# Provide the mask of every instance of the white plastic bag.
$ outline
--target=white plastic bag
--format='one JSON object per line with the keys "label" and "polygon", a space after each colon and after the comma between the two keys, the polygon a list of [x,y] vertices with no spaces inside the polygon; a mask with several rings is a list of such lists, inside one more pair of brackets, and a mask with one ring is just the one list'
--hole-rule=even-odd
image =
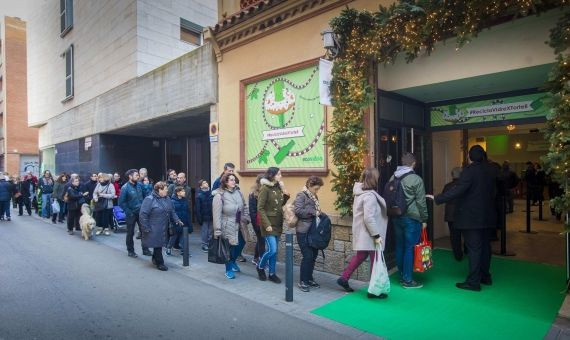
{"label": "white plastic bag", "polygon": [[369,284],[368,293],[378,296],[381,294],[388,294],[390,291],[390,281],[383,253],[378,246],[376,249],[376,261],[374,264]]}
{"label": "white plastic bag", "polygon": [[52,210],[52,214],[56,214],[60,212],[60,206],[58,201],[54,199],[51,205]]}

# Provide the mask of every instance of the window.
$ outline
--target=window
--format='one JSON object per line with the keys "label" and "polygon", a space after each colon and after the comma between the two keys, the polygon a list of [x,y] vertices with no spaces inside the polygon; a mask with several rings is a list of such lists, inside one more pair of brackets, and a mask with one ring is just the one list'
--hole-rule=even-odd
{"label": "window", "polygon": [[187,20],[180,18],[180,39],[186,42],[197,46],[201,46],[203,42],[202,31],[203,30],[202,26],[193,23]]}
{"label": "window", "polygon": [[63,101],[69,100],[73,98],[74,92],[74,52],[73,45],[69,45],[71,46],[64,52],[65,62],[65,97]]}
{"label": "window", "polygon": [[60,0],[60,36],[62,37],[66,35],[68,31],[72,29],[73,23],[73,0]]}

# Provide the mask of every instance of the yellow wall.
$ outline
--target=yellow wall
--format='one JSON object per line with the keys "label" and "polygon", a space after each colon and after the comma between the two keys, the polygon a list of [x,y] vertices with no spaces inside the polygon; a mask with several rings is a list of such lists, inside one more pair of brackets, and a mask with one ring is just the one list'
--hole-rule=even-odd
{"label": "yellow wall", "polygon": [[[342,6],[252,42],[236,49],[224,53],[222,62],[218,64],[219,82],[219,96],[218,117],[220,133],[219,142],[219,156],[218,161],[220,173],[225,162],[232,161],[239,168],[240,138],[239,133],[240,81],[257,75],[323,56],[324,52],[320,33],[329,26],[329,21],[340,13],[344,6]],[[321,190],[319,194],[321,205],[324,211],[333,212],[333,204],[335,197],[331,190],[330,181],[333,177],[330,175],[325,178],[325,185]],[[300,191],[307,177],[285,176],[284,180],[287,188],[293,196]],[[372,11],[377,10],[380,3],[387,4],[392,1],[358,0],[349,5],[353,8],[367,9]],[[240,185],[245,194],[249,192],[255,178],[240,176]],[[332,110],[328,107],[327,114],[329,125],[332,118]],[[329,170],[334,170],[331,161],[329,156]]]}

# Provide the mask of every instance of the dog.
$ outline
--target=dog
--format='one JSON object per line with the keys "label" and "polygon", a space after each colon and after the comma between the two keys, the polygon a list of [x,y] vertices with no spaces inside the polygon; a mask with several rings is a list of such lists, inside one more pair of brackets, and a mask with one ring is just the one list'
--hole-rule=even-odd
{"label": "dog", "polygon": [[82,237],[86,240],[87,240],[91,239],[93,230],[96,226],[96,222],[92,216],[91,215],[91,209],[89,205],[84,203],[81,207],[81,212],[82,214],[79,220],[79,222],[82,232]]}

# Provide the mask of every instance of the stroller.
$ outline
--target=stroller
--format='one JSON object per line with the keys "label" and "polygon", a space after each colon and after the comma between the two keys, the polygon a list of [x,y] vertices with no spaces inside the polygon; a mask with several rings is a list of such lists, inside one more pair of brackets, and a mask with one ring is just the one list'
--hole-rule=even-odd
{"label": "stroller", "polygon": [[113,209],[113,226],[114,232],[116,232],[127,229],[126,216],[125,212],[123,210],[120,206],[114,206]]}

